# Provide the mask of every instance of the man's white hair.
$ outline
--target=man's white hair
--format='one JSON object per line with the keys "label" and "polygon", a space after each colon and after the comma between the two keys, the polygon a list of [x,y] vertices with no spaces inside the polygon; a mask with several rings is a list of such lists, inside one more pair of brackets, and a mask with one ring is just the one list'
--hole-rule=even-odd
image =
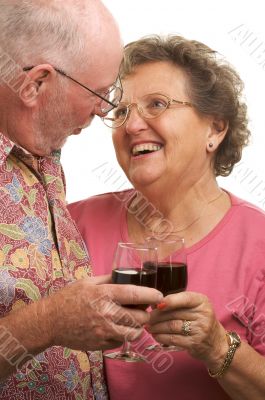
{"label": "man's white hair", "polygon": [[77,70],[81,71],[87,67],[87,63],[89,59],[87,52],[88,45],[87,41],[92,39],[97,15],[94,11],[100,2],[97,0],[0,0],[0,59],[1,53],[9,56],[13,61],[22,67],[35,65],[42,63],[49,63],[54,66],[65,70],[69,73]]}

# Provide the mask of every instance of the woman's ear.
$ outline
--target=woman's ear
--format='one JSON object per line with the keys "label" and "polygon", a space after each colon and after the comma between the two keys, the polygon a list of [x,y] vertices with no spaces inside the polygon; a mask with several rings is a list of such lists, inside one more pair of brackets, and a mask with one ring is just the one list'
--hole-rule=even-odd
{"label": "woman's ear", "polygon": [[33,68],[27,72],[27,76],[22,85],[19,92],[19,96],[23,103],[28,107],[33,107],[37,104],[40,94],[44,92],[48,87],[48,85],[52,84],[56,73],[54,69],[51,65],[47,64],[42,64],[44,65],[39,65]]}
{"label": "woman's ear", "polygon": [[216,118],[212,120],[211,127],[207,140],[207,151],[210,152],[214,152],[216,151],[218,147],[224,139],[229,127],[229,123],[228,122],[221,119],[216,119]]}

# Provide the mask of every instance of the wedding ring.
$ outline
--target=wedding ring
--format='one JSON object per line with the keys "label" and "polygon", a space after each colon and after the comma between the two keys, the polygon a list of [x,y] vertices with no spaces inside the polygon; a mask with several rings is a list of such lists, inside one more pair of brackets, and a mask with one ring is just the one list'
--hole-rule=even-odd
{"label": "wedding ring", "polygon": [[185,336],[189,336],[191,332],[191,326],[190,328],[191,323],[192,322],[188,320],[184,320],[183,323],[181,330],[182,334]]}

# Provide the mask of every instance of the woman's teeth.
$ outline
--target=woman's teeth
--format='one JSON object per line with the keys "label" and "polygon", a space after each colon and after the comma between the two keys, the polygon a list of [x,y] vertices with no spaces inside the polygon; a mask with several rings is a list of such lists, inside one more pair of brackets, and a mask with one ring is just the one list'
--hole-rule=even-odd
{"label": "woman's teeth", "polygon": [[162,145],[154,144],[150,143],[147,143],[143,144],[136,145],[132,148],[132,152],[133,156],[135,156],[148,153],[154,152],[160,150],[162,147]]}

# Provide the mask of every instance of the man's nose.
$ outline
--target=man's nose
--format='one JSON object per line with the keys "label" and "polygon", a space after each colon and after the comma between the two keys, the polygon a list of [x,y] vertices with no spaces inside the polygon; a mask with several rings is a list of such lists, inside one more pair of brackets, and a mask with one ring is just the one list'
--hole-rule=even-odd
{"label": "man's nose", "polygon": [[101,107],[102,101],[101,102],[99,98],[99,101],[96,101],[95,103],[94,110],[94,114],[100,117],[105,117],[107,113],[102,111]]}

